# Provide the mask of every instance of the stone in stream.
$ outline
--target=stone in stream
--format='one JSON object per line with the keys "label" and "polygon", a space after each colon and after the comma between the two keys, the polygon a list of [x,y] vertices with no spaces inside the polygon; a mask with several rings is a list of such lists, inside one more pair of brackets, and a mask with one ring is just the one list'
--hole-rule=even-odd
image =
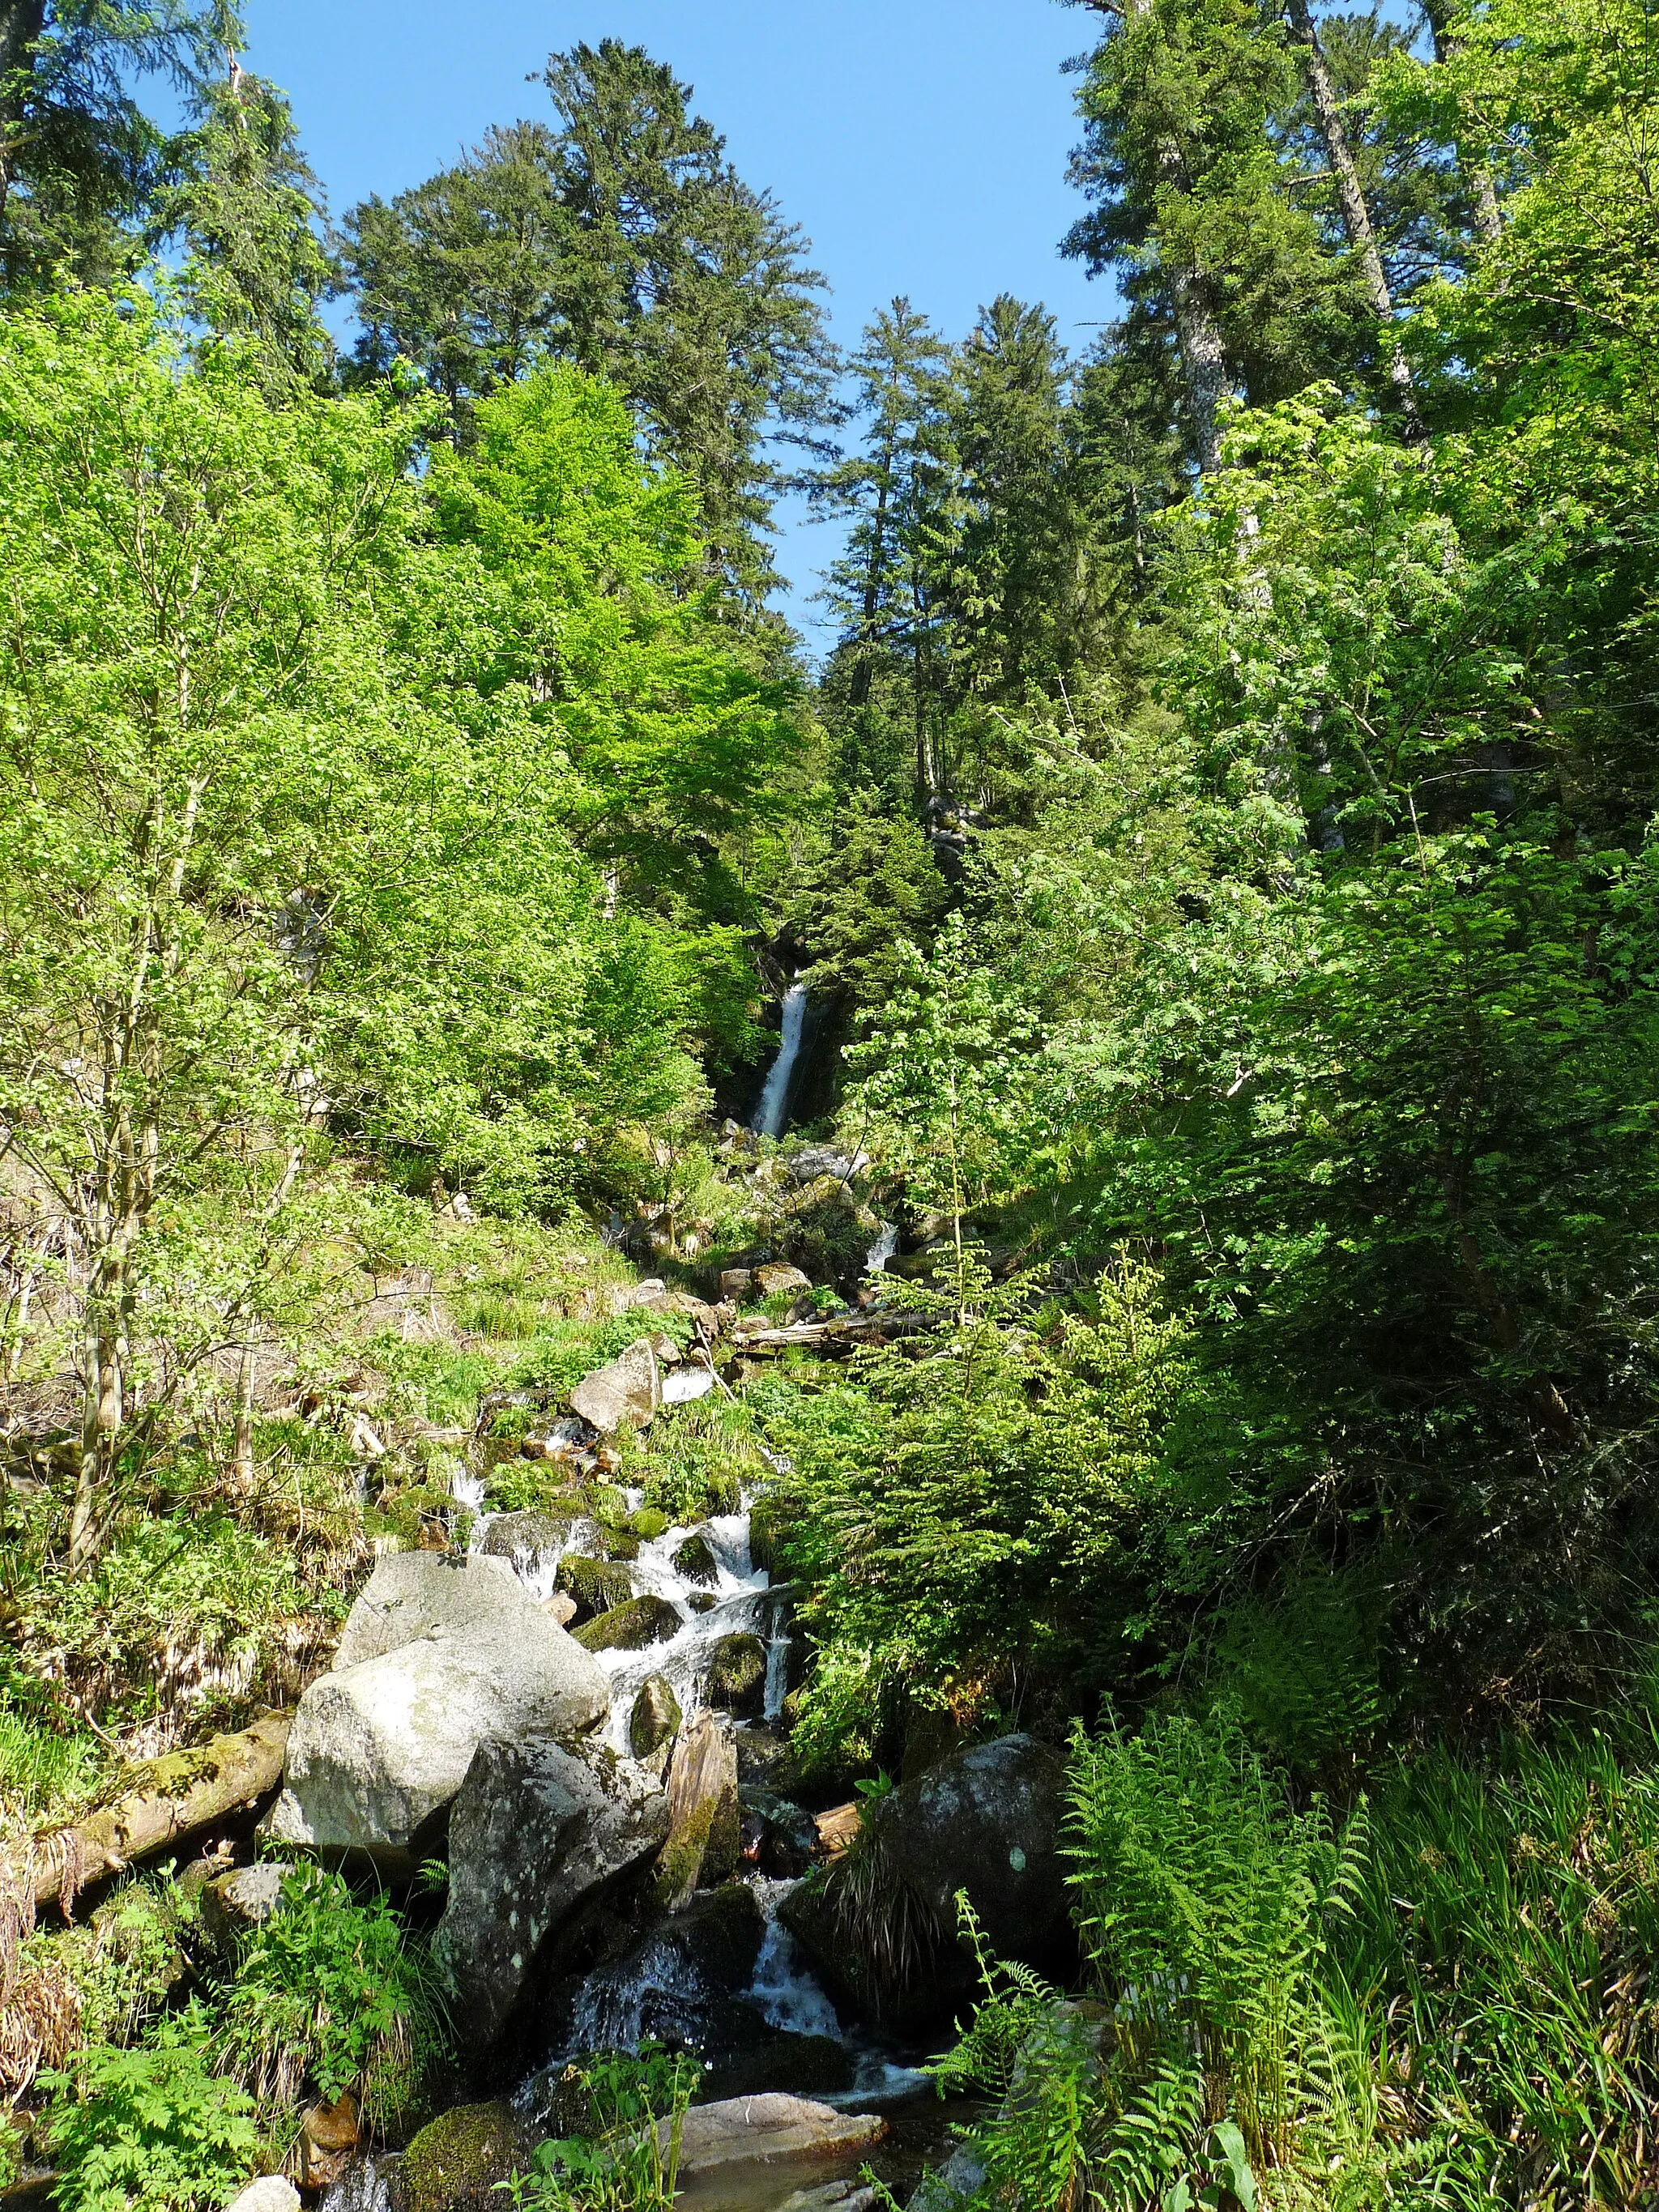
{"label": "stone in stream", "polygon": [[451,1814],[448,1844],[449,1893],[433,1948],[464,2042],[479,2050],[495,2043],[538,1966],[543,1947],[594,1893],[657,1850],[668,1833],[668,1798],[659,1784],[638,1766],[596,1745],[489,1740],[478,1746]]}
{"label": "stone in stream", "polygon": [[230,2202],[225,2212],[300,2212],[301,2198],[292,2181],[283,2176],[264,2175],[248,2183]]}
{"label": "stone in stream", "polygon": [[640,1650],[672,1638],[681,1627],[681,1618],[675,1607],[666,1601],[647,1593],[611,1608],[574,1631],[574,1640],[591,1652],[614,1650]]}
{"label": "stone in stream", "polygon": [[716,1710],[731,1711],[743,1717],[759,1718],[763,1705],[767,1668],[767,1649],[760,1638],[753,1633],[739,1632],[722,1637],[715,1643],[709,1658],[705,1691],[708,1705]]}
{"label": "stone in stream", "polygon": [[635,1759],[648,1759],[674,1736],[682,1724],[682,1709],[672,1686],[662,1674],[653,1674],[641,1684],[630,1713],[629,1726],[629,1746]]}
{"label": "stone in stream", "polygon": [[[823,2104],[781,2094],[763,2094],[692,2107],[683,2121],[679,2174],[682,2184],[714,2179],[726,2182],[737,2179],[744,2170],[850,2157],[878,2143],[887,2132],[887,2123],[878,2115],[845,2113]],[[659,2137],[666,2147],[671,2123],[665,2119],[658,2124]]]}
{"label": "stone in stream", "polygon": [[719,1571],[718,1565],[707,1538],[700,1533],[694,1533],[684,1540],[672,1553],[672,1565],[684,1580],[711,1588],[718,1582]]}
{"label": "stone in stream", "polygon": [[417,2132],[401,2158],[392,2194],[402,2212],[499,2212],[504,2201],[500,2189],[516,2168],[527,2167],[534,2144],[534,2136],[506,2101],[452,2107]]}
{"label": "stone in stream", "polygon": [[627,1602],[635,1594],[633,1579],[623,1565],[574,1553],[561,1559],[555,1586],[574,1600],[579,1620],[586,1621]]}
{"label": "stone in stream", "polygon": [[731,1723],[723,1716],[706,1711],[682,1733],[675,1747],[668,1778],[669,1830],[656,1869],[658,1900],[669,1911],[678,1911],[688,1904],[701,1881],[705,1887],[724,1879],[737,1869],[740,1850],[736,1753]]}
{"label": "stone in stream", "polygon": [[302,1696],[287,1744],[283,1790],[267,1826],[276,1838],[336,1856],[361,1855],[392,1878],[408,1878],[441,1842],[441,1819],[460,1788],[478,1744],[488,1736],[578,1735],[603,1722],[610,1708],[609,1681],[595,1660],[547,1615],[502,1559],[416,1553],[385,1557],[350,1612],[334,1669],[313,1680]]}
{"label": "stone in stream", "polygon": [[615,1362],[587,1374],[571,1392],[570,1401],[574,1411],[603,1436],[612,1435],[625,1421],[641,1430],[647,1428],[662,1402],[660,1364],[650,1340],[641,1338],[627,1348]]}
{"label": "stone in stream", "polygon": [[538,1510],[521,1510],[492,1516],[477,1548],[485,1556],[501,1558],[516,1564],[533,1565],[543,1557],[560,1553],[579,1517],[574,1512],[556,1515]]}

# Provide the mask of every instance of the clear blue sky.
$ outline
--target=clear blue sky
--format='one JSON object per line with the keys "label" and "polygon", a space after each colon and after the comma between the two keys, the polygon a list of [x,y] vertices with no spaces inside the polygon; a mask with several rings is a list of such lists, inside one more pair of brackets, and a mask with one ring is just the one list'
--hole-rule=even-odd
{"label": "clear blue sky", "polygon": [[[1091,43],[1098,19],[1048,0],[250,0],[250,65],[291,94],[301,135],[337,216],[373,191],[389,196],[450,161],[491,124],[545,112],[545,91],[524,81],[553,50],[612,35],[644,45],[694,86],[697,107],[725,137],[740,174],[772,191],[812,240],[815,261],[829,280],[835,335],[851,344],[871,312],[902,290],[953,337],[967,331],[979,306],[1003,289],[1047,303],[1067,342],[1080,350],[1111,309],[1110,294],[1055,251],[1079,205],[1063,175],[1077,131],[1063,59]],[[788,610],[805,629],[816,620],[807,600],[830,547],[825,530],[787,514],[781,561],[795,584]]]}

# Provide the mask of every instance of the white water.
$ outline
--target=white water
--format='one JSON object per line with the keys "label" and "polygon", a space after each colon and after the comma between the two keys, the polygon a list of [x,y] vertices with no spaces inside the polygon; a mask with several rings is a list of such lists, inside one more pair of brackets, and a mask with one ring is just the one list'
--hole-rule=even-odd
{"label": "white water", "polygon": [[782,1026],[780,1048],[767,1077],[751,1126],[758,1134],[775,1139],[781,1134],[786,1121],[788,1092],[800,1048],[807,1006],[807,994],[803,983],[792,983],[782,1001]]}
{"label": "white water", "polygon": [[876,1273],[884,1273],[888,1261],[896,1255],[900,1238],[900,1230],[896,1224],[883,1224],[879,1234],[868,1250],[866,1261],[866,1272]]}

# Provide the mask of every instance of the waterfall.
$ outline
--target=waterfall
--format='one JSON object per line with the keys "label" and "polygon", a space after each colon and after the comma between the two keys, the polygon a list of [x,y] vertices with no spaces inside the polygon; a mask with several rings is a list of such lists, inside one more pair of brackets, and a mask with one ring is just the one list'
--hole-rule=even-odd
{"label": "waterfall", "polygon": [[896,1255],[901,1233],[897,1224],[888,1223],[882,1225],[879,1235],[869,1249],[866,1260],[866,1271],[873,1273],[884,1273],[888,1261]]}
{"label": "waterfall", "polygon": [[775,1139],[781,1134],[785,1122],[788,1093],[801,1043],[807,1005],[806,988],[798,981],[792,984],[783,999],[781,1038],[779,1050],[769,1073],[751,1126],[759,1134]]}

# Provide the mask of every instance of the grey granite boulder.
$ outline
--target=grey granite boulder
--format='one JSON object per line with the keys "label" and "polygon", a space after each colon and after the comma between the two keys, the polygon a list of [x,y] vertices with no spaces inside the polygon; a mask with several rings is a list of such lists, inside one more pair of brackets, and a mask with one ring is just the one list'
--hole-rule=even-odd
{"label": "grey granite boulder", "polygon": [[602,1669],[544,1611],[501,1559],[425,1553],[396,1554],[381,1562],[349,1615],[334,1670],[314,1680],[302,1697],[288,1742],[283,1790],[268,1826],[276,1838],[332,1855],[365,1856],[392,1878],[407,1876],[441,1846],[441,1819],[461,1786],[477,1747],[486,1737],[575,1737],[599,1724],[609,1712],[610,1686]]}
{"label": "grey granite boulder", "polygon": [[644,1769],[595,1743],[488,1740],[478,1746],[451,1812],[448,1841],[449,1897],[434,1944],[449,1990],[453,2017],[465,2041],[480,2049],[495,2043],[536,1966],[544,1946],[593,1893],[658,1850],[668,1832],[668,1798],[661,1784]]}

